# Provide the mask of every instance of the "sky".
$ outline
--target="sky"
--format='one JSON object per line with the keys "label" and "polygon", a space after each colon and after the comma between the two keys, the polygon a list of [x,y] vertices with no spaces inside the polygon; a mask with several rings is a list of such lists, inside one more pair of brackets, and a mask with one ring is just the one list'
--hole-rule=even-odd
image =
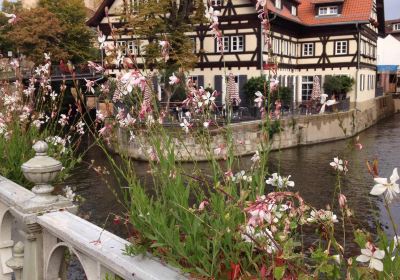
{"label": "sky", "polygon": [[400,17],[400,0],[384,0],[385,2],[385,20],[395,19],[399,19]]}
{"label": "sky", "polygon": [[[396,19],[400,18],[400,0],[384,0],[385,4],[385,19],[388,20],[392,19]],[[1,8],[2,1],[3,0],[0,0],[0,6]]]}

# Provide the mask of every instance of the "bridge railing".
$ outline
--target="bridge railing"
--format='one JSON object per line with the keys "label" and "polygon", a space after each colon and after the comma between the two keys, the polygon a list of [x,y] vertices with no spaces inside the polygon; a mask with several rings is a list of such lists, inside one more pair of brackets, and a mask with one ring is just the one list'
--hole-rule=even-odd
{"label": "bridge railing", "polygon": [[163,264],[157,259],[147,256],[128,256],[123,253],[129,242],[75,215],[76,208],[71,201],[64,197],[51,195],[52,188],[48,181],[59,166],[58,162],[46,155],[47,145],[41,141],[39,146],[35,144],[36,156],[22,166],[25,176],[37,184],[31,191],[5,178],[0,176],[0,280],[11,280],[13,275],[15,280],[53,280],[62,279],[61,268],[67,252],[74,254],[80,262],[88,280],[120,279],[164,279],[186,279],[180,272]]}

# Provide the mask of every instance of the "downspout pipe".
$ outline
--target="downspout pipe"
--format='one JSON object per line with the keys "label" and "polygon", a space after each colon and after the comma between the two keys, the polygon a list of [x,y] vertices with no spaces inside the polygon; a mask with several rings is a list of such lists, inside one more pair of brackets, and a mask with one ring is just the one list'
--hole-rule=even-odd
{"label": "downspout pipe", "polygon": [[356,80],[355,99],[355,108],[357,112],[357,104],[358,94],[360,86],[359,84],[360,80],[359,75],[360,66],[361,50],[361,35],[360,26],[358,22],[357,21],[356,26],[358,34],[358,44],[357,61],[356,76]]}

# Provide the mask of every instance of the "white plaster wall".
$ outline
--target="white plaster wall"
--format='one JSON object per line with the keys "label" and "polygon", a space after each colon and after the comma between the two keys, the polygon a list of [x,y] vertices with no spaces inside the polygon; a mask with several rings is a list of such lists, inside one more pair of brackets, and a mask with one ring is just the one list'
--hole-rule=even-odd
{"label": "white plaster wall", "polygon": [[400,65],[400,41],[396,39],[391,35],[389,35],[385,38],[378,38],[378,65]]}

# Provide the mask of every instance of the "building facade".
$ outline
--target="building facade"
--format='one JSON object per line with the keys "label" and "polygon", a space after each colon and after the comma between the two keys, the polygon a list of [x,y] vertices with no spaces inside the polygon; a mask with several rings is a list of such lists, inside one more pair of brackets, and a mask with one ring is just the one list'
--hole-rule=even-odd
{"label": "building facade", "polygon": [[383,92],[390,93],[400,93],[400,40],[396,39],[393,35],[389,34],[384,38],[378,38],[378,86],[382,88]]}
{"label": "building facade", "polygon": [[[101,1],[102,0],[84,0],[85,5],[88,9],[93,10],[95,10],[99,5]],[[28,8],[28,9],[36,7],[38,4],[39,0],[21,0],[22,4],[24,8]]]}
{"label": "building facade", "polygon": [[391,20],[386,21],[385,24],[385,33],[391,35],[395,38],[400,41],[400,17],[399,19]]}
{"label": "building facade", "polygon": [[[377,60],[377,38],[384,33],[384,5],[382,0],[267,0],[267,8],[270,13],[272,38],[272,51],[278,60],[279,66],[277,77],[282,85],[291,88],[294,93],[293,102],[299,103],[310,99],[314,77],[319,76],[322,84],[328,75],[347,75],[354,78],[356,84],[348,96],[352,102],[362,103],[375,97]],[[199,86],[210,87],[223,92],[224,67],[235,75],[241,95],[243,92],[243,87],[249,78],[269,73],[265,68],[264,58],[268,53],[263,48],[262,30],[254,2],[247,0],[214,0],[209,3],[222,14],[219,18],[220,28],[223,32],[224,62],[221,58],[214,36],[207,25],[199,25],[188,35],[193,39],[194,50],[198,57],[198,63],[190,74],[197,82]],[[124,3],[124,0],[104,0],[92,18],[88,21],[88,25],[95,27],[99,26],[103,33],[108,36],[106,40],[111,40],[108,20],[116,27],[122,27],[119,17]],[[135,42],[135,38],[121,33],[117,41],[117,45],[126,47],[127,52],[137,54],[140,62],[140,49]],[[109,19],[105,18],[105,7],[109,9]]]}

